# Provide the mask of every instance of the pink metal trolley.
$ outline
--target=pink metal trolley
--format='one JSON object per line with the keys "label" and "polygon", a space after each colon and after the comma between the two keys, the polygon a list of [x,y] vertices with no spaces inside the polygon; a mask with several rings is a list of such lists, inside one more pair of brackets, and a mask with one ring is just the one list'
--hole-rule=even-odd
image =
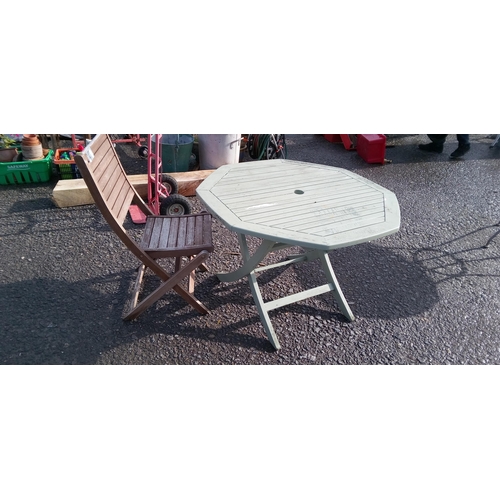
{"label": "pink metal trolley", "polygon": [[[141,150],[142,143],[147,140],[139,135],[141,134],[126,134],[126,137],[120,139],[116,138],[112,138],[112,143],[116,144],[117,143],[133,143],[137,145]],[[71,134],[72,144],[73,142],[73,148],[78,148],[78,146],[85,147],[85,139],[81,140],[77,139],[76,134]],[[141,155],[141,152],[138,153]]]}
{"label": "pink metal trolley", "polygon": [[[147,158],[147,176],[148,184],[147,188],[148,206],[155,215],[166,215],[175,216],[189,214],[193,211],[190,201],[185,197],[178,193],[178,185],[177,181],[174,177],[162,172],[162,147],[161,140],[162,134],[155,134],[155,139],[153,142],[153,135],[148,133],[147,142],[147,146],[140,146],[139,156]],[[146,217],[137,206],[132,205],[129,210],[132,221],[137,224],[145,223]]]}

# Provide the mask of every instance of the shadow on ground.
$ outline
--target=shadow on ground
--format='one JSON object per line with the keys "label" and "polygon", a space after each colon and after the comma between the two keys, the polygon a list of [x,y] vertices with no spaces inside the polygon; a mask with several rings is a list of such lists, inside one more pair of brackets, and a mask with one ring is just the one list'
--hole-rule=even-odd
{"label": "shadow on ground", "polygon": [[[155,334],[161,334],[164,338],[178,336],[181,343],[190,338],[203,340],[212,343],[252,348],[262,352],[275,352],[264,335],[257,337],[243,333],[246,327],[259,323],[258,314],[252,312],[253,304],[245,282],[236,283],[231,289],[222,289],[219,281],[213,274],[198,282],[196,294],[213,310],[232,303],[238,297],[237,309],[248,308],[252,311],[247,315],[234,313],[235,320],[226,325],[221,325],[217,322],[211,323],[210,315],[202,316],[189,306],[174,292],[169,292],[134,321],[125,323],[121,318],[128,304],[129,294],[135,275],[131,270],[72,283],[53,279],[35,279],[0,285],[3,313],[0,318],[0,364],[95,364],[102,353]],[[148,282],[146,290],[157,285],[154,278]],[[175,363],[175,359],[161,361]]]}

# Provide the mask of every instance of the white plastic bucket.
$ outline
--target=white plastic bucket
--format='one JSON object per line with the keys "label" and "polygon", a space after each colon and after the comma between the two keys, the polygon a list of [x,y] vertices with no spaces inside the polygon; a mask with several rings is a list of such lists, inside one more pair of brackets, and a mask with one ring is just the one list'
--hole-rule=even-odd
{"label": "white plastic bucket", "polygon": [[198,134],[198,142],[200,169],[204,170],[211,169],[216,169],[223,165],[230,164],[239,163],[240,155],[241,134]]}

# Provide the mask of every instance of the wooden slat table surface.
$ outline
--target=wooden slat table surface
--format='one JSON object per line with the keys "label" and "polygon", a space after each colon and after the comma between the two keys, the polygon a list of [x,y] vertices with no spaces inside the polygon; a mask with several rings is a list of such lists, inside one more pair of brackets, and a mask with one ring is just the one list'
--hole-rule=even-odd
{"label": "wooden slat table surface", "polygon": [[399,229],[400,219],[399,205],[394,193],[352,172],[335,167],[288,160],[268,160],[223,166],[216,170],[196,190],[197,195],[212,214],[222,220],[227,227],[235,232],[318,249],[329,250],[372,240],[395,232]]}

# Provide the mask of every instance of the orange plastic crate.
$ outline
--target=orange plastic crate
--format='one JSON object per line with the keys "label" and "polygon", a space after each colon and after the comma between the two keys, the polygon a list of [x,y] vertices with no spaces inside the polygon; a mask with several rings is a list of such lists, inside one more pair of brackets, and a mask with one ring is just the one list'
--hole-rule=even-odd
{"label": "orange plastic crate", "polygon": [[69,153],[72,152],[76,155],[78,149],[72,148],[64,148],[60,149],[57,149],[55,153],[53,162],[55,166],[57,173],[61,179],[69,179],[82,178],[82,177],[74,160],[69,160],[61,159],[61,157],[65,152]]}

